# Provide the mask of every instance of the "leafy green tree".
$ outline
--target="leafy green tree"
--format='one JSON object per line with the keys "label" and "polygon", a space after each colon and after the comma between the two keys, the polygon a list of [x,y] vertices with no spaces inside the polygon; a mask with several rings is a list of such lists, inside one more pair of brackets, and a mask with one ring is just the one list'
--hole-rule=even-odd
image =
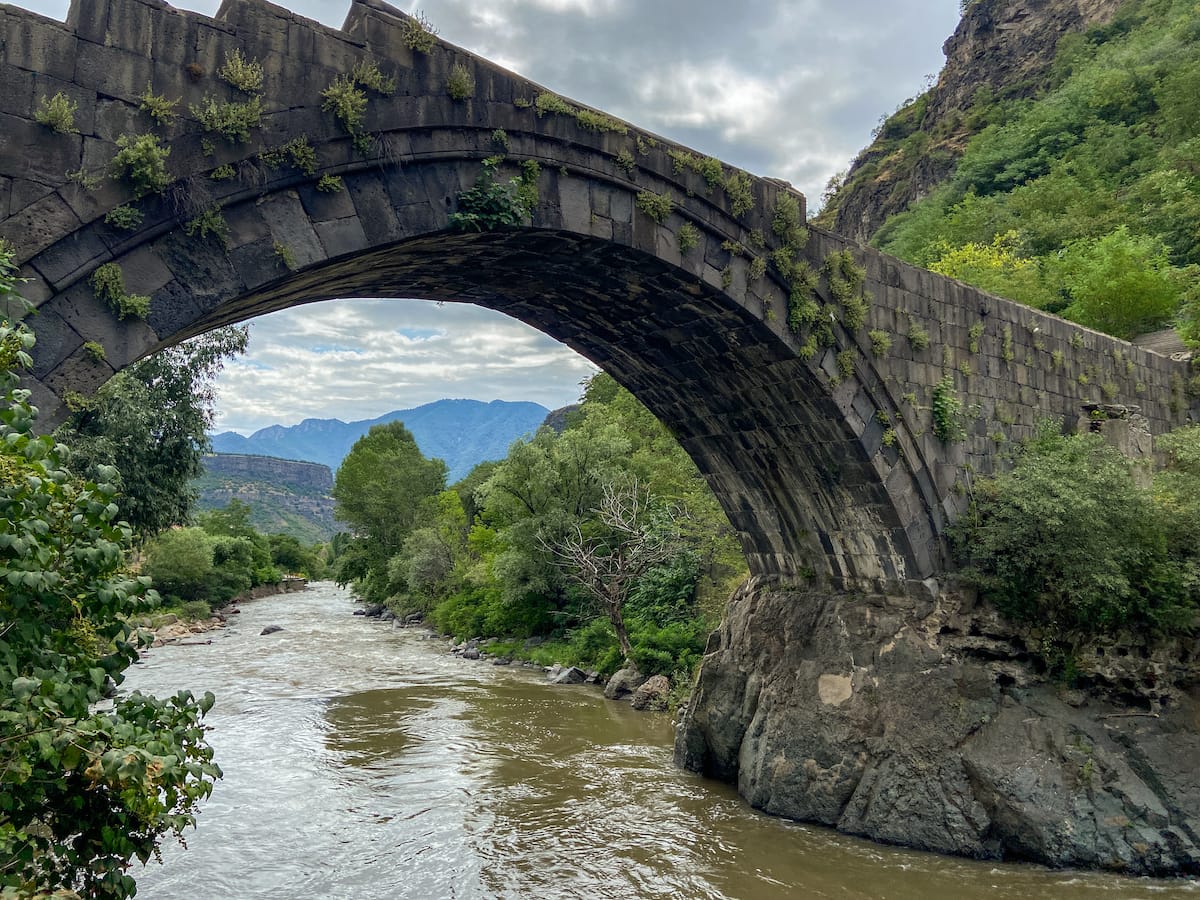
{"label": "leafy green tree", "polygon": [[411,434],[400,421],[375,426],[355,443],[337,471],[332,493],[337,502],[336,516],[355,529],[355,540],[339,560],[337,577],[340,583],[354,582],[363,596],[374,601],[384,601],[388,595],[387,563],[400,551],[407,536],[418,525],[425,502],[445,489],[446,465],[439,459],[427,459],[422,455]]}
{"label": "leafy green tree", "polygon": [[213,599],[211,587],[214,571],[214,539],[201,528],[175,528],[163,532],[146,545],[146,556],[143,569],[163,595],[185,601]]}
{"label": "leafy green tree", "polygon": [[[99,482],[84,482],[70,473],[67,447],[30,433],[35,412],[17,383],[14,367],[27,364],[32,334],[0,321],[0,703],[0,894],[23,897],[70,889],[96,898],[127,898],[136,893],[135,881],[126,871],[132,860],[149,861],[163,838],[195,823],[195,808],[220,775],[200,722],[214,701],[210,693],[199,701],[184,691],[164,701],[138,693],[119,698],[108,711],[99,709],[109,679],[118,684],[138,653],[127,617],[157,601],[145,578],[134,578],[124,570],[124,550],[131,538],[131,527],[117,519],[113,470],[98,466]],[[8,259],[0,253],[0,276],[9,273]]]}
{"label": "leafy green tree", "polygon": [[189,483],[202,473],[202,455],[210,448],[207,433],[213,422],[214,380],[228,358],[245,350],[248,333],[244,327],[226,327],[156,353],[118,373],[60,427],[56,435],[75,449],[73,465],[82,476],[94,477],[100,466],[114,466],[120,473],[122,508],[136,533],[145,537],[186,521],[195,493]]}

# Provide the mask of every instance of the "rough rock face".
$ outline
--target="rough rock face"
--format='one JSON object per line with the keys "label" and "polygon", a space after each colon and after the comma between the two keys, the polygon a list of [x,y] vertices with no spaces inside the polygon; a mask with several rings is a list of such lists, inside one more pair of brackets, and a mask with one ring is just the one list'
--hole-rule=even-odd
{"label": "rough rock face", "polygon": [[1137,648],[1105,646],[1080,663],[1090,691],[1069,691],[1038,674],[1024,638],[986,612],[968,609],[969,600],[825,595],[747,585],[732,600],[726,622],[711,640],[696,690],[676,737],[676,759],[681,765],[734,783],[751,804],[770,813],[827,825],[880,841],[972,857],[1026,859],[1057,866],[1096,867],[1159,875],[1200,872],[1200,678],[1195,644],[1144,658]]}
{"label": "rough rock face", "polygon": [[[977,0],[965,12],[955,32],[942,46],[947,60],[937,82],[929,92],[928,101],[917,127],[931,133],[936,126],[970,109],[977,90],[985,86],[998,96],[1031,96],[1044,87],[1058,40],[1067,33],[1082,31],[1110,20],[1124,0]],[[849,185],[856,171],[873,162],[881,164],[878,176],[844,190],[828,205],[836,211],[832,217],[818,217],[818,221],[836,232],[867,243],[889,216],[904,211],[952,174],[970,134],[954,128],[948,136],[932,145],[911,167],[886,165],[889,151],[879,140],[864,150],[852,164],[846,181]]]}

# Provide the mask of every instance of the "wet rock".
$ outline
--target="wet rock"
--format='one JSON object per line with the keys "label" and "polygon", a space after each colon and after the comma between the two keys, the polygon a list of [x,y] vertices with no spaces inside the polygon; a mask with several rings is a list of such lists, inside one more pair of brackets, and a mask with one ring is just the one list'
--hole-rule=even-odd
{"label": "wet rock", "polygon": [[373,604],[366,607],[363,614],[367,617],[372,617],[376,618],[381,616],[383,614],[385,607],[381,604]]}
{"label": "wet rock", "polygon": [[421,624],[423,621],[423,616],[419,613],[413,613],[404,617],[404,626],[411,626]]}
{"label": "wet rock", "polygon": [[380,615],[379,617],[381,621],[386,622],[392,621],[396,619],[396,615],[393,611],[389,609],[385,609]]}
{"label": "wet rock", "polygon": [[508,666],[512,665],[512,659],[507,657],[497,657],[492,660],[492,665],[497,666]]}
{"label": "wet rock", "polygon": [[609,680],[604,688],[604,696],[608,699],[621,699],[630,695],[640,687],[648,679],[635,668],[624,668],[615,673]]}
{"label": "wet rock", "polygon": [[556,673],[550,676],[549,679],[553,684],[581,684],[585,682],[587,676],[585,672],[577,667],[572,666],[570,667],[562,668]]}
{"label": "wet rock", "polygon": [[260,635],[267,635],[279,632],[283,630],[282,626],[276,625],[270,625],[265,627],[264,627],[260,633]]}
{"label": "wet rock", "polygon": [[1193,671],[1134,653],[1105,652],[1085,698],[1040,675],[1029,657],[1034,640],[952,594],[931,605],[926,599],[772,590],[749,583],[732,598],[726,620],[711,643],[695,690],[676,734],[676,760],[685,767],[733,782],[752,805],[773,814],[824,824],[875,840],[979,858],[1020,858],[1057,866],[1102,868],[1152,876],[1200,873],[1200,731],[1200,700]]}
{"label": "wet rock", "polygon": [[461,652],[461,658],[471,660],[478,660],[481,656],[480,651],[475,647],[469,647]]}
{"label": "wet rock", "polygon": [[597,671],[594,670],[587,672],[586,683],[588,684],[595,685],[603,683],[603,676]]}
{"label": "wet rock", "polygon": [[353,616],[365,616],[366,612],[365,610],[360,608],[353,611]]}

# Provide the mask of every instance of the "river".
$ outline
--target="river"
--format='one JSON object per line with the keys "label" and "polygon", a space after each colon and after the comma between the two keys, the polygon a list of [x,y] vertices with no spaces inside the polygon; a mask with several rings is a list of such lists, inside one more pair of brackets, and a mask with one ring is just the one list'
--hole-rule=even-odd
{"label": "river", "polygon": [[[148,652],[122,687],[160,694],[212,690],[219,699],[207,722],[224,776],[202,809],[197,829],[163,847],[163,862],[135,871],[141,897],[149,900],[271,898],[338,900],[474,898],[838,898],[842,900],[997,900],[1007,898],[1200,900],[1200,885],[974,862],[890,848],[758,814],[727,787],[674,769],[670,719],[604,700],[595,688],[547,685],[541,671],[458,660],[420,629],[397,629],[355,616],[347,593],[322,582],[305,591],[251,602],[207,645],[172,645]],[[259,635],[266,625],[281,625],[280,633]]]}

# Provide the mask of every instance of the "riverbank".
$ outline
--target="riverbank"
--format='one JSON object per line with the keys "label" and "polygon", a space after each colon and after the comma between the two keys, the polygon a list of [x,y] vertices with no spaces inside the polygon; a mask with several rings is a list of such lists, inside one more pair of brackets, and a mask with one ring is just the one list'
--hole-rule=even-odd
{"label": "riverbank", "polygon": [[151,647],[159,647],[174,643],[189,643],[190,639],[225,627],[230,617],[240,613],[239,604],[274,596],[307,590],[308,578],[289,576],[278,582],[256,586],[232,599],[228,604],[212,612],[210,616],[191,616],[187,614],[189,605],[184,605],[173,610],[167,610],[135,620],[133,624],[138,628],[153,633]]}

